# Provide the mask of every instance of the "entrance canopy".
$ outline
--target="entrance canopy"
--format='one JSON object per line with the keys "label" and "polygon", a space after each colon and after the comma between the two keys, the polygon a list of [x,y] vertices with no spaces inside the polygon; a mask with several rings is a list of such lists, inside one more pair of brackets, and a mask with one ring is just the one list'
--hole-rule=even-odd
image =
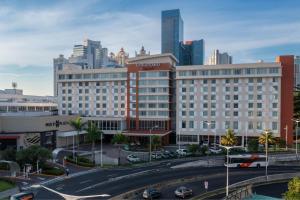
{"label": "entrance canopy", "polygon": [[[64,132],[57,132],[57,137],[64,137],[77,136],[78,132],[77,134],[77,131],[68,131]],[[80,130],[79,135],[86,134],[86,131],[81,131]]]}
{"label": "entrance canopy", "polygon": [[[127,136],[132,136],[149,137],[150,135],[150,131],[125,131],[121,133]],[[157,135],[158,136],[165,136],[171,133],[173,131],[152,131],[151,134],[151,136]]]}

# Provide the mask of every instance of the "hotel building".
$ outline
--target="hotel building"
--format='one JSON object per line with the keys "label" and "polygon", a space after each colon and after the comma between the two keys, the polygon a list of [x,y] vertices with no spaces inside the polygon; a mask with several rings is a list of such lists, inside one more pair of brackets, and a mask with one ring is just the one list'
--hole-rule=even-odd
{"label": "hotel building", "polygon": [[130,136],[130,140],[146,143],[150,135],[157,135],[162,137],[163,144],[174,143],[179,141],[184,144],[199,143],[205,140],[213,140],[216,134],[217,141],[230,127],[239,135],[240,144],[244,142],[244,137],[258,137],[265,128],[271,129],[277,137],[285,138],[284,128],[288,126],[287,142],[292,143],[292,132],[293,92],[293,73],[294,65],[292,56],[281,56],[273,63],[266,63],[211,65],[175,66],[178,61],[172,54],[165,54],[140,56],[135,58],[128,59],[126,67],[122,68],[83,69],[79,66],[67,64],[58,73],[58,106],[60,115],[80,114],[85,121],[94,121],[97,125],[109,138],[118,131]]}
{"label": "hotel building", "polygon": [[286,62],[294,59],[290,56],[278,57],[277,62],[271,63],[235,64],[226,65],[182,66],[176,67],[176,100],[177,104],[176,121],[176,126],[177,142],[184,144],[189,144],[193,143],[198,144],[206,140],[210,142],[215,142],[219,143],[221,136],[225,134],[226,130],[232,128],[239,138],[240,143],[244,145],[245,137],[257,137],[262,133],[264,129],[271,129],[276,137],[286,138],[284,128],[287,126],[291,128],[287,135],[288,142],[292,143],[292,120],[293,101],[291,98],[293,94],[291,84],[289,83],[293,76],[293,64]]}

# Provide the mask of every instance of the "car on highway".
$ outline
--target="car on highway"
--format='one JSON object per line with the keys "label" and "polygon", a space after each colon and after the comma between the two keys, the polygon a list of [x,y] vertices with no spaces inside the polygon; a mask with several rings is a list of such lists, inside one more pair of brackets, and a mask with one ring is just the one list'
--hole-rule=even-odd
{"label": "car on highway", "polygon": [[34,198],[34,193],[32,192],[22,192],[11,196],[10,199],[11,200],[33,200]]}
{"label": "car on highway", "polygon": [[192,189],[188,188],[184,186],[182,186],[178,187],[175,191],[175,193],[174,191],[176,197],[179,197],[185,199],[183,198],[189,197],[193,195],[193,193]]}
{"label": "car on highway", "polygon": [[145,189],[142,196],[143,196],[144,199],[152,199],[159,198],[161,195],[160,191],[156,190],[158,189],[152,188],[147,188],[149,189]]}
{"label": "car on highway", "polygon": [[177,149],[176,152],[179,156],[188,156],[192,154],[186,149]]}
{"label": "car on highway", "polygon": [[141,161],[140,158],[139,158],[136,156],[132,154],[131,154],[127,156],[127,160],[131,162],[140,162]]}

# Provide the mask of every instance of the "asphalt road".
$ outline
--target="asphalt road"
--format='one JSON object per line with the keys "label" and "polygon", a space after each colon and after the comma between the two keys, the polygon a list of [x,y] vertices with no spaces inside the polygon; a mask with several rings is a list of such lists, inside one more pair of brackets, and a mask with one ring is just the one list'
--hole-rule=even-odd
{"label": "asphalt road", "polygon": [[[76,195],[76,196],[102,194],[107,194],[114,196],[139,188],[152,184],[163,183],[167,181],[170,183],[175,180],[198,176],[203,176],[203,180],[191,182],[183,185],[190,187],[194,192],[194,196],[204,192],[204,180],[208,180],[209,184],[209,190],[213,190],[225,186],[226,176],[226,167],[215,167],[209,168],[199,167],[180,169],[171,169],[169,163],[158,164],[158,165],[142,167],[143,168],[123,169],[101,170],[96,172],[72,178],[67,178],[64,180],[47,186],[62,193]],[[263,167],[259,169],[253,168],[249,168],[247,169],[230,169],[230,184],[258,176],[262,176],[265,172]],[[269,166],[269,174],[276,174],[281,173],[296,172],[300,170],[299,166],[280,167],[276,166]],[[174,199],[174,191],[180,184],[166,184],[161,189],[163,199]],[[49,192],[44,189],[39,189],[37,195],[37,199],[62,199],[61,197],[51,192]],[[134,176],[126,177],[129,174],[134,174]]]}

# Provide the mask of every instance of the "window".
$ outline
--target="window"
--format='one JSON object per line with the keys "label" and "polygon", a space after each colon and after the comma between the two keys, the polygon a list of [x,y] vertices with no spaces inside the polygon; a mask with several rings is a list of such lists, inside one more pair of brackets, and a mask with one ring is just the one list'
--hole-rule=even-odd
{"label": "window", "polygon": [[253,108],[253,103],[248,103],[248,108]]}
{"label": "window", "polygon": [[238,129],[238,121],[234,121],[233,124],[233,129]]}
{"label": "window", "polygon": [[106,96],[102,96],[102,100],[105,101],[106,101],[107,97]]}
{"label": "window", "polygon": [[225,87],[225,91],[228,92],[230,92],[230,87]]}
{"label": "window", "polygon": [[239,100],[238,95],[234,95],[234,100],[238,100],[238,98]]}
{"label": "window", "polygon": [[189,128],[192,129],[194,128],[194,121],[189,121]]}
{"label": "window", "polygon": [[230,108],[231,106],[231,104],[229,103],[225,103],[225,108]]}
{"label": "window", "polygon": [[239,104],[238,103],[234,103],[234,108],[238,108],[239,106],[238,107]]}
{"label": "window", "polygon": [[216,112],[215,111],[211,111],[211,116],[214,117],[216,116]]}
{"label": "window", "polygon": [[230,111],[225,111],[225,117],[230,117]]}
{"label": "window", "polygon": [[203,108],[208,108],[208,103],[204,103],[203,106]]}
{"label": "window", "polygon": [[230,121],[225,121],[225,129],[229,129],[230,127]]}
{"label": "window", "polygon": [[182,129],[185,129],[186,127],[186,122],[184,121],[183,120],[181,125]]}
{"label": "window", "polygon": [[190,92],[194,92],[194,87],[190,87],[189,90]]}
{"label": "window", "polygon": [[257,103],[257,108],[262,108],[262,103]]}
{"label": "window", "polygon": [[262,95],[257,95],[257,100],[262,100]]}
{"label": "window", "polygon": [[278,112],[277,111],[273,111],[272,114],[273,117],[277,117],[278,116]]}
{"label": "window", "polygon": [[216,95],[211,95],[211,100],[216,100]]}
{"label": "window", "polygon": [[234,92],[238,92],[238,90],[239,92],[238,87],[234,87]]}
{"label": "window", "polygon": [[194,103],[190,103],[189,107],[192,108],[194,108]]}
{"label": "window", "polygon": [[260,121],[259,122],[258,121],[256,125],[258,126],[256,126],[258,130],[262,130],[262,122]]}
{"label": "window", "polygon": [[230,100],[230,95],[226,95],[225,98],[225,100]]}
{"label": "window", "polygon": [[248,129],[251,130],[253,129],[253,122],[248,122]]}
{"label": "window", "polygon": [[278,128],[278,123],[276,122],[272,122],[272,130],[277,130]]}
{"label": "window", "polygon": [[233,114],[233,116],[238,117],[238,111],[234,111]]}
{"label": "window", "polygon": [[89,89],[85,89],[85,93],[88,94],[89,93]]}
{"label": "window", "polygon": [[248,116],[251,117],[253,116],[253,111],[248,111]]}
{"label": "window", "polygon": [[106,108],[106,103],[103,103],[102,106],[102,108]]}
{"label": "window", "polygon": [[182,92],[185,93],[186,92],[186,88],[182,88]]}
{"label": "window", "polygon": [[278,104],[276,103],[272,103],[272,107],[275,108],[277,108]]}
{"label": "window", "polygon": [[262,111],[257,111],[257,117],[262,117]]}

